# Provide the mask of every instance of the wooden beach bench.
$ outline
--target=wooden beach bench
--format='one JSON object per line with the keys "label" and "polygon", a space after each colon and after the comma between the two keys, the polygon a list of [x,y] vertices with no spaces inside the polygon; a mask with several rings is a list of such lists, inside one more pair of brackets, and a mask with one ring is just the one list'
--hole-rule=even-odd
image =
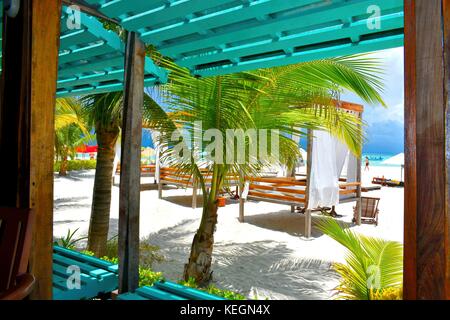
{"label": "wooden beach bench", "polygon": [[[155,184],[156,182],[156,165],[152,164],[153,165],[143,165],[142,163],[141,168],[141,177],[151,177],[155,178]],[[118,164],[114,176],[114,181],[112,182],[115,182],[115,177],[116,175],[120,175],[120,164]]]}
{"label": "wooden beach bench", "polygon": [[[163,185],[170,185],[183,188],[192,188],[192,208],[195,209],[197,205],[197,197],[200,186],[199,184],[193,176],[181,173],[179,169],[175,167],[161,167],[160,170],[158,188],[158,198],[161,199],[163,198],[162,193],[163,189]],[[239,178],[233,175],[228,175],[225,179],[227,186],[234,187],[238,187],[239,183]],[[200,169],[207,188],[209,188],[212,180],[212,173],[211,173],[204,169]],[[221,193],[225,193],[223,189]]]}
{"label": "wooden beach bench", "polygon": [[[247,177],[245,187],[240,198],[239,215],[239,221],[244,223],[244,208],[246,200],[250,200],[268,202],[291,206],[291,212],[295,212],[295,208],[299,207],[303,209],[301,212],[305,214],[305,236],[308,237],[311,235],[311,210],[306,210],[308,201],[307,192],[307,178],[296,179],[295,177],[276,177],[272,178],[264,177]],[[339,182],[340,203],[359,201],[358,190],[359,182]]]}
{"label": "wooden beach bench", "polygon": [[226,299],[203,291],[181,285],[173,282],[167,281],[160,281],[151,286],[144,286],[139,288],[134,292],[128,292],[123,294],[119,294],[116,298],[118,300],[226,300]]}
{"label": "wooden beach bench", "polygon": [[[118,265],[106,261],[101,259],[55,245],[53,249],[53,300],[79,300],[95,298],[100,295],[110,293],[118,288]],[[75,275],[74,270],[79,270],[81,283],[79,288],[76,287],[73,281],[69,278]]]}

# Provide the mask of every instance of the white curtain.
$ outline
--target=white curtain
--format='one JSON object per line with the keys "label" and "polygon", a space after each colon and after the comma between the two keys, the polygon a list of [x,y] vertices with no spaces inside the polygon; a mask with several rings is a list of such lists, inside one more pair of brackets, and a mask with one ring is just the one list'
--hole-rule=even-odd
{"label": "white curtain", "polygon": [[[347,182],[357,182],[357,165],[358,165],[357,161],[357,157],[354,156],[352,152],[351,154],[349,151],[347,170]],[[357,187],[353,187],[349,189],[354,189]]]}
{"label": "white curtain", "polygon": [[159,139],[160,135],[159,132],[151,130],[151,135],[153,143],[155,150],[155,180],[158,184],[160,180],[160,165],[161,167],[160,158],[160,148]]}
{"label": "white curtain", "polygon": [[319,207],[330,207],[339,203],[339,179],[344,165],[349,152],[347,146],[331,135],[327,132],[321,131],[313,131],[311,174],[310,176],[308,209],[313,209]]}
{"label": "white curtain", "polygon": [[119,137],[116,142],[115,149],[115,155],[113,164],[113,168],[112,177],[114,177],[119,163],[121,158],[121,141]]}

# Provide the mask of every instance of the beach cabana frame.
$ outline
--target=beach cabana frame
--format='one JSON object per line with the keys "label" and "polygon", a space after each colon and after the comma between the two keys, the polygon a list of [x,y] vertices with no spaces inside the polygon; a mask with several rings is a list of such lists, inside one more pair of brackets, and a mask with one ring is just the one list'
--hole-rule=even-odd
{"label": "beach cabana frame", "polygon": [[[245,201],[250,200],[269,202],[291,206],[291,212],[295,213],[295,207],[301,207],[305,220],[305,225],[304,236],[307,238],[311,237],[312,231],[312,213],[314,208],[310,208],[309,203],[311,184],[313,145],[313,132],[308,129],[307,136],[307,146],[306,177],[301,179],[295,177],[247,177],[245,185],[240,195],[239,216],[239,221],[244,222]],[[339,203],[361,202],[361,155],[356,158],[355,181],[336,181],[339,186]],[[364,109],[365,108],[361,105],[343,101],[336,102],[336,107],[345,112],[351,113],[361,121]],[[359,213],[357,224],[361,224],[360,215]],[[316,159],[315,161],[321,161]],[[355,207],[360,208],[360,206]]]}
{"label": "beach cabana frame", "polygon": [[[77,5],[83,12],[117,22],[128,31],[124,54],[125,64],[124,89],[125,93],[122,167],[120,193],[120,262],[119,283],[121,292],[133,291],[138,284],[139,187],[140,124],[145,76],[144,68],[145,43],[150,44],[199,76],[208,76],[355,53],[361,53],[401,46],[404,40],[405,54],[405,177],[404,299],[450,299],[450,152],[450,124],[450,4],[448,0],[369,0],[328,1],[312,0],[284,1],[250,1],[230,0],[191,1],[63,0],[66,5]],[[62,0],[22,0],[20,9],[16,17],[3,17],[2,56],[2,73],[0,85],[0,164],[4,189],[0,195],[0,206],[34,208],[37,216],[29,269],[37,277],[37,285],[31,299],[52,299],[53,146],[54,108],[56,92]]]}

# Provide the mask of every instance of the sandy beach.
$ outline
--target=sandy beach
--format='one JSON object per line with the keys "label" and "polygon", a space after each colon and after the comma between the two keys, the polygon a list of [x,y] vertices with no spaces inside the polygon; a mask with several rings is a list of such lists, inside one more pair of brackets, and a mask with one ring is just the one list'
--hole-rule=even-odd
{"label": "sandy beach", "polygon": [[[326,236],[315,231],[310,239],[306,239],[301,236],[304,229],[303,216],[299,214],[292,214],[288,206],[259,202],[247,202],[245,207],[246,215],[245,223],[238,223],[238,203],[229,200],[226,207],[219,209],[219,220],[215,237],[213,268],[213,281],[217,286],[237,291],[251,298],[266,299],[330,299],[339,279],[330,267],[332,262],[344,262],[345,249]],[[155,265],[154,270],[163,271],[166,278],[177,281],[181,278],[184,263],[187,261],[193,236],[199,224],[201,212],[200,196],[199,207],[194,210],[190,208],[192,189],[179,189],[168,187],[164,190],[162,200],[158,199],[156,185],[152,184],[153,178],[143,178],[141,197],[140,228],[140,238],[160,247],[166,261]],[[77,236],[86,235],[88,229],[94,177],[94,171],[69,172],[69,176],[63,178],[55,175],[54,194],[54,237],[65,236],[68,229],[74,230],[80,228]],[[352,226],[353,230],[364,234],[403,242],[403,188],[384,188],[364,194],[368,196],[381,197],[378,228],[372,225]],[[371,167],[369,171],[363,171],[363,186],[369,186],[373,176],[400,179],[400,167]],[[117,235],[118,217],[118,186],[113,186],[110,227],[110,237]],[[349,224],[352,218],[354,202],[337,206],[337,212],[344,217],[339,219]],[[322,217],[314,214],[313,221]]]}

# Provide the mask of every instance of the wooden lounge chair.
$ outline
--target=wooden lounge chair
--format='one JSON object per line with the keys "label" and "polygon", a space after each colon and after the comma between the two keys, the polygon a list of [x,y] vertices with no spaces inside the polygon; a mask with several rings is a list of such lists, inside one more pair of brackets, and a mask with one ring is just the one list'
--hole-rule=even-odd
{"label": "wooden lounge chair", "polygon": [[29,296],[34,287],[35,279],[31,274],[27,273],[27,269],[32,238],[33,213],[32,209],[26,209],[8,208],[0,207],[0,296],[0,300],[22,300]]}
{"label": "wooden lounge chair", "polygon": [[[381,198],[361,197],[361,222],[363,222],[378,225],[378,217],[379,211],[378,207],[380,199]],[[359,202],[354,209],[354,215],[353,222],[356,222],[358,218],[358,209]]]}

